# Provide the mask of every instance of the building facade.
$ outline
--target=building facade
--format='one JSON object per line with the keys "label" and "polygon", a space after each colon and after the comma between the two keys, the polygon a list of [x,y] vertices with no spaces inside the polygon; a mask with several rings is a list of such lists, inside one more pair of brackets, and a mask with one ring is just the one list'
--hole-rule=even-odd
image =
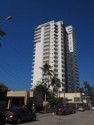
{"label": "building facade", "polygon": [[[52,67],[52,71],[53,70],[56,77],[60,79],[60,80],[65,86],[65,90],[68,91],[72,91],[72,92],[78,89],[75,88],[78,87],[79,89],[79,82],[76,83],[75,81],[78,81],[78,76],[76,77],[74,76],[78,74],[76,70],[78,68],[76,64],[77,64],[77,61],[74,61],[76,59],[74,59],[76,56],[76,47],[74,43],[75,42],[73,34],[71,35],[73,40],[70,42],[74,45],[73,46],[71,45],[73,48],[72,55],[74,56],[71,56],[70,45],[69,39],[70,34],[69,31],[70,27],[65,27],[63,21],[53,22],[55,21],[51,21],[44,24],[40,25],[36,28],[35,27],[34,40],[34,55],[33,64],[32,79],[32,88],[30,89],[34,88],[37,83],[42,80],[43,76],[41,75],[43,74],[41,68],[39,67],[43,67],[43,65],[47,63],[48,64]],[[60,91],[62,91],[64,90],[64,86],[61,86]],[[73,78],[75,78],[75,80],[70,80],[71,75],[72,75]],[[70,65],[73,65],[70,70],[68,69]],[[73,76],[71,73],[73,70],[73,72],[75,71],[76,73],[73,74]],[[74,90],[73,89],[72,84],[74,87],[75,85]],[[71,61],[69,60],[72,59],[73,61]]]}
{"label": "building facade", "polygon": [[68,78],[67,76],[68,84],[68,92],[78,92],[79,90],[79,79],[78,70],[77,55],[76,39],[75,35],[75,31],[73,27],[72,26],[68,26],[67,25],[66,30],[68,34],[68,44],[67,59],[67,71],[68,75],[67,73]]}

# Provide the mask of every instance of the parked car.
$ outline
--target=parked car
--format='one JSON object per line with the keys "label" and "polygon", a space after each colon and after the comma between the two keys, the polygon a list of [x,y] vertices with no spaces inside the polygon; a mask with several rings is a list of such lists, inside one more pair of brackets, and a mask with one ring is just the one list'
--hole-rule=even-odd
{"label": "parked car", "polygon": [[90,110],[94,110],[94,106],[90,107],[92,109]]}
{"label": "parked car", "polygon": [[58,106],[56,109],[56,115],[63,115],[70,114],[70,111],[68,107],[66,106]]}
{"label": "parked car", "polygon": [[79,106],[77,110],[80,111],[85,111],[85,108],[83,106]]}
{"label": "parked car", "polygon": [[25,108],[15,107],[16,108],[12,108],[8,111],[6,111],[6,121],[12,122],[16,122],[18,124],[22,122],[22,121],[31,120],[36,120],[36,113],[31,112],[29,109]]}
{"label": "parked car", "polygon": [[90,110],[90,107],[89,106],[85,106],[85,110]]}
{"label": "parked car", "polygon": [[0,109],[0,125],[5,125],[5,121],[6,117],[4,113],[4,111],[3,113]]}
{"label": "parked car", "polygon": [[68,106],[70,110],[71,115],[72,114],[76,113],[76,108],[72,106]]}

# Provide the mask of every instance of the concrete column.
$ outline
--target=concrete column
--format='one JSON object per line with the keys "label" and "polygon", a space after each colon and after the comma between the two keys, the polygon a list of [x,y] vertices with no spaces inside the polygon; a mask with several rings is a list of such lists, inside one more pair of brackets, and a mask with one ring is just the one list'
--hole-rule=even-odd
{"label": "concrete column", "polygon": [[28,104],[27,103],[27,93],[26,91],[24,101],[24,105]]}
{"label": "concrete column", "polygon": [[9,109],[11,107],[12,99],[10,98],[9,97],[8,104],[7,108]]}

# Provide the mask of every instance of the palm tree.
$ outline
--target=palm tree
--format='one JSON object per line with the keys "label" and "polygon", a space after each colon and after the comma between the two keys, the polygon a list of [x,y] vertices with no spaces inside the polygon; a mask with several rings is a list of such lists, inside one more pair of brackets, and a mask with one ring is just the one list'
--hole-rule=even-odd
{"label": "palm tree", "polygon": [[[51,71],[51,66],[50,65],[46,63],[46,64],[42,66],[44,67],[40,67],[43,72],[43,74],[42,83],[46,86],[47,90],[47,92],[48,92],[51,85],[51,77],[52,77],[54,73],[52,69]],[[48,100],[46,99],[47,97],[47,93],[45,93],[45,102]],[[45,113],[46,111],[46,104],[45,106]]]}
{"label": "palm tree", "polygon": [[56,92],[58,92],[58,90],[61,86],[61,83],[59,78],[57,78],[54,76],[51,81],[51,84],[53,88],[53,93]]}
{"label": "palm tree", "polygon": [[[43,77],[42,81],[45,85],[46,83],[46,85],[49,90],[51,79],[54,73],[52,69],[51,71],[51,66],[50,65],[46,63],[46,64],[42,66],[44,67],[40,67],[43,72]],[[48,83],[48,84],[47,85],[47,83]]]}

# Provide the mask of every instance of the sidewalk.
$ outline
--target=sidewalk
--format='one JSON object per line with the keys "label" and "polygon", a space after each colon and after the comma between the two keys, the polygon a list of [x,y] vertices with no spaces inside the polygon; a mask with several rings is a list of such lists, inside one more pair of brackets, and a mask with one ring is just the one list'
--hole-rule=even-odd
{"label": "sidewalk", "polygon": [[37,115],[37,117],[45,117],[55,115],[55,113],[47,113],[44,112],[40,113],[36,113]]}

